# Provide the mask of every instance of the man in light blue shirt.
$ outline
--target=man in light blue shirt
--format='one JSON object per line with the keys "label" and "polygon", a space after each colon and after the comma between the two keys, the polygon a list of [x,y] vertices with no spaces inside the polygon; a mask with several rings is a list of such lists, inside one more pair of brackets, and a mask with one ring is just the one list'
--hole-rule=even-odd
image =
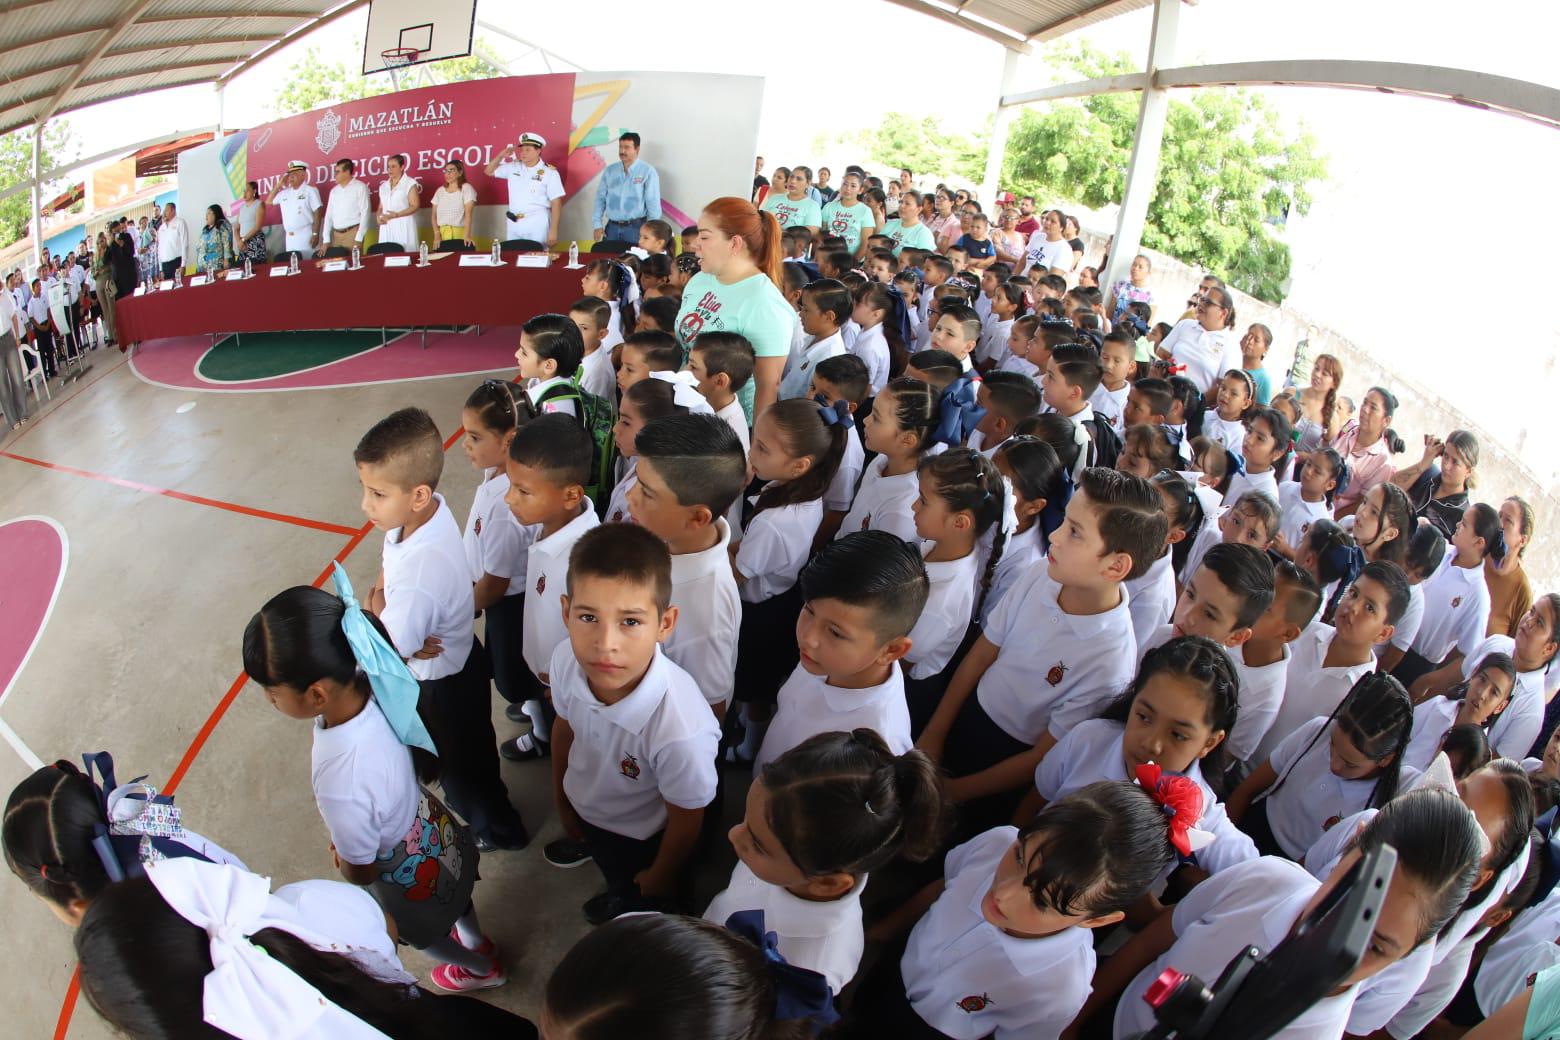
{"label": "man in light blue shirt", "polygon": [[620,164],[607,167],[603,172],[595,202],[593,224],[595,241],[606,239],[638,244],[640,226],[648,220],[661,219],[662,215],[659,175],[653,166],[638,159],[641,137],[636,132],[624,132],[619,139]]}

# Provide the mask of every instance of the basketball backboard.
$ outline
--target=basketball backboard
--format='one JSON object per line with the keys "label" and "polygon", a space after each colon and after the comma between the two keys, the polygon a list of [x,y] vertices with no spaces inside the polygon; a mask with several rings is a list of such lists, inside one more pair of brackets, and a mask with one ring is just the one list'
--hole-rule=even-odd
{"label": "basketball backboard", "polygon": [[[363,59],[363,74],[367,75],[407,64],[417,64],[466,56],[472,52],[476,7],[476,0],[370,0]],[[387,60],[386,53],[400,49],[416,50],[416,54],[405,61]]]}

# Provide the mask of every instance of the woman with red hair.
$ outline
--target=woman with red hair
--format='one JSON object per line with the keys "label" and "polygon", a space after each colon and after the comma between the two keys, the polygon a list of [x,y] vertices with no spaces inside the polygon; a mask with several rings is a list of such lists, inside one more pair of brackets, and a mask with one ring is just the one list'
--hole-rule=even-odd
{"label": "woman with red hair", "polygon": [[780,228],[774,216],[737,197],[723,197],[710,202],[698,219],[697,249],[702,269],[686,283],[675,332],[685,351],[690,350],[701,333],[718,331],[744,335],[754,349],[754,378],[738,392],[749,422],[775,401],[786,361],[799,326],[799,317],[780,291]]}

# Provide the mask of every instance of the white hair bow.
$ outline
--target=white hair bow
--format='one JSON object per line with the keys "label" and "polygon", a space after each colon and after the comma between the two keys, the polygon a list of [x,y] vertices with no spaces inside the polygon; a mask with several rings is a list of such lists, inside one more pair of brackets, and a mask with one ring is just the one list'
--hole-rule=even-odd
{"label": "white hair bow", "polygon": [[1016,512],[1016,496],[1011,484],[1006,476],[1002,476],[1001,481],[1003,490],[1002,513],[999,526],[1001,532],[1004,536],[1011,537],[1018,529],[1019,522]]}
{"label": "white hair bow", "polygon": [[686,409],[691,414],[714,414],[714,410],[697,388],[697,380],[689,371],[658,371],[650,373],[650,377],[673,385],[673,404]]}
{"label": "white hair bow", "polygon": [[286,903],[271,896],[269,879],[226,864],[213,864],[189,858],[173,858],[150,865],[146,873],[164,900],[184,919],[208,933],[213,968],[203,982],[203,1021],[242,1040],[283,1040],[324,1035],[351,1040],[384,1040],[386,1035],[328,1000],[319,990],[252,942],[250,936],[266,928],[280,928],[317,947],[328,946],[330,940],[313,934]]}
{"label": "white hair bow", "polygon": [[1085,414],[1081,413],[1076,416],[1072,417],[1073,427],[1073,439],[1079,450],[1072,470],[1072,474],[1075,484],[1081,482],[1082,471],[1090,466],[1093,449],[1093,444],[1087,429],[1083,426],[1084,421],[1094,417],[1094,413],[1090,410]]}

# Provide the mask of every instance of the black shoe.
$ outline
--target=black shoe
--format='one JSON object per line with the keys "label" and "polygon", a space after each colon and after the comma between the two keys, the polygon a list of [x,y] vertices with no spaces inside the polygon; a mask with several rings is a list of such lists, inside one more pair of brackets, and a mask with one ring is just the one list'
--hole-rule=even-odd
{"label": "black shoe", "polygon": [[505,708],[505,717],[512,722],[521,723],[530,721],[529,715],[524,711],[522,703],[510,703]]}
{"label": "black shoe", "polygon": [[565,869],[571,869],[592,862],[592,857],[585,843],[565,837],[548,843],[543,850],[544,859],[553,866]]}
{"label": "black shoe", "polygon": [[524,762],[549,757],[549,742],[536,739],[530,734],[523,734],[517,737],[502,743],[499,747],[499,755],[509,761]]}
{"label": "black shoe", "polygon": [[478,834],[475,838],[477,849],[483,854],[499,851],[515,851],[527,847],[530,837],[523,824],[516,824],[517,830],[486,834]]}
{"label": "black shoe", "polygon": [[634,909],[632,902],[624,897],[610,892],[603,892],[585,901],[582,907],[585,918],[593,926],[600,925]]}

